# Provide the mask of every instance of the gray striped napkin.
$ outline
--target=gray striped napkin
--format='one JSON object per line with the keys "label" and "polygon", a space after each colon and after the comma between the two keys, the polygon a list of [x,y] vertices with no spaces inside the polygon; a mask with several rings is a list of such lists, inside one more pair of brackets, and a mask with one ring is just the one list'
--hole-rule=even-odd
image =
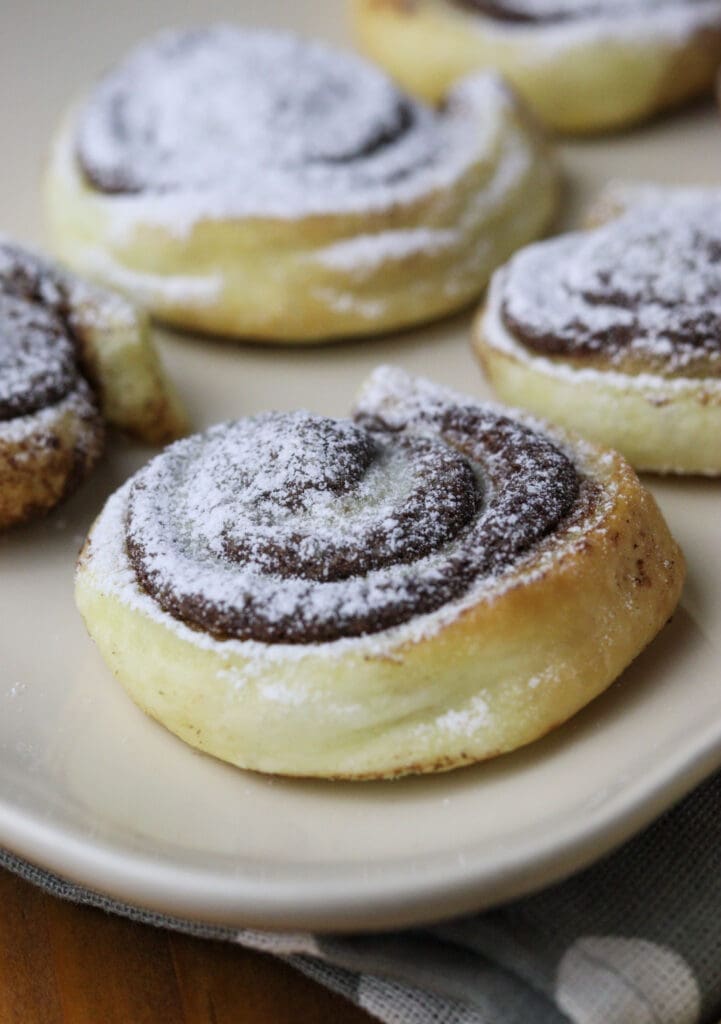
{"label": "gray striped napkin", "polygon": [[386,1024],[715,1024],[721,1017],[721,778],[718,774],[620,850],[584,872],[541,893],[494,910],[422,929],[353,937],[266,933],[205,926],[126,906],[66,882],[0,851],[0,864],[59,897],[117,913],[148,924],[179,930],[197,936],[231,941],[275,955],[360,1006]]}

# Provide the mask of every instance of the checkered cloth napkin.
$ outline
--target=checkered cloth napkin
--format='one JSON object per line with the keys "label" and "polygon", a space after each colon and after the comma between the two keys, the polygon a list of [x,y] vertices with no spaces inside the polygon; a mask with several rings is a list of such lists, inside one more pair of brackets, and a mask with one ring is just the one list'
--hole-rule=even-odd
{"label": "checkered cloth napkin", "polygon": [[0,864],[60,897],[118,913],[149,924],[180,930],[197,936],[227,940],[273,954],[362,1007],[386,1024],[716,1024],[721,1019],[721,774],[711,779],[623,848],[582,873],[539,894],[487,912],[421,929],[352,937],[265,933],[207,927],[128,907],[39,871],[9,854],[0,854]]}

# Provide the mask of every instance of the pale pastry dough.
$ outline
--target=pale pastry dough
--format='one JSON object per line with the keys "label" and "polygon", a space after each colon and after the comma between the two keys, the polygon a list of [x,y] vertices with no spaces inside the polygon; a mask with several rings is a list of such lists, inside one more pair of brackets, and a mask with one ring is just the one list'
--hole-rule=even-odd
{"label": "pale pastry dough", "polygon": [[26,522],[44,514],[70,495],[96,464],[102,452],[104,443],[104,426],[94,397],[87,383],[80,378],[72,390],[58,402],[40,410],[0,422],[0,529]]}
{"label": "pale pastry dough", "polygon": [[427,100],[438,101],[459,78],[475,70],[493,68],[502,72],[546,124],[563,132],[586,133],[622,128],[710,90],[721,59],[721,8],[716,0],[599,0],[595,3],[563,5],[551,0],[529,5],[508,2],[497,6],[534,11],[536,20],[510,20],[489,13],[490,4],[465,3],[460,0],[351,0],[357,35],[364,49],[406,88]]}
{"label": "pale pastry dough", "polygon": [[[371,334],[431,319],[465,306],[482,291],[493,269],[521,245],[542,233],[557,207],[557,175],[547,147],[508,89],[494,76],[484,75],[457,86],[439,113],[399,92],[382,73],[356,57],[284,36],[217,26],[187,34],[166,33],[140,47],[63,123],[53,150],[46,186],[48,220],[57,253],[78,271],[128,293],[163,321],[185,328],[268,341],[322,341],[344,336]],[[124,111],[121,137],[114,117]]]}
{"label": "pale pastry dough", "polygon": [[445,770],[498,755],[534,740],[567,719],[606,688],[664,625],[680,597],[684,561],[655,503],[622,457],[386,367],[375,373],[361,393],[354,421],[334,421],[305,414],[270,414],[218,427],[167,449],[111,498],[93,527],[78,563],[75,597],[88,629],[114,674],[143,709],[193,746],[241,767],[287,775],[366,779]]}
{"label": "pale pastry dough", "polygon": [[47,260],[0,237],[0,528],[20,523],[48,511],[72,491],[90,471],[102,453],[106,421],[147,442],[164,442],[178,437],[185,427],[184,416],[172,391],[166,383],[149,337],[147,318],[122,297],[87,284]]}
{"label": "pale pastry dough", "polygon": [[595,229],[553,239],[522,251],[493,277],[484,311],[477,318],[473,341],[489,380],[501,398],[622,451],[636,468],[667,473],[718,475],[721,471],[721,193],[711,189],[666,189],[655,186],[616,186],[603,194],[590,213]]}

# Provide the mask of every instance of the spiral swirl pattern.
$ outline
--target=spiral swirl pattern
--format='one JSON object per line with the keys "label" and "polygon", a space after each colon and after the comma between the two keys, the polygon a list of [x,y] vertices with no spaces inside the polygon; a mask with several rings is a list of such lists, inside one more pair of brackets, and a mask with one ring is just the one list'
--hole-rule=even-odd
{"label": "spiral swirl pattern", "polygon": [[280,199],[305,188],[333,194],[354,189],[378,189],[409,177],[441,155],[440,117],[402,95],[382,73],[356,57],[284,35],[245,31],[222,25],[179,33],[165,33],[141,46],[101,83],[80,119],[76,150],[83,171],[95,188],[108,193],[247,193]]}
{"label": "spiral swirl pattern", "polygon": [[330,641],[378,632],[435,609],[463,595],[477,579],[500,573],[556,528],[578,500],[580,484],[574,465],[547,437],[487,409],[446,408],[428,417],[420,430],[402,431],[378,419],[332,420],[305,414],[269,414],[222,425],[170,447],[135,477],[129,492],[126,521],[126,551],[139,583],[170,615],[217,638],[293,644]]}
{"label": "spiral swirl pattern", "polygon": [[502,314],[505,324],[530,350],[553,356],[574,357],[589,365],[609,363],[628,371],[648,370],[664,375],[707,376],[721,373],[721,209],[708,199],[650,206],[644,205],[594,231],[568,235],[525,249],[511,261],[503,283]]}
{"label": "spiral swirl pattern", "polygon": [[51,273],[29,254],[5,242],[0,242],[0,422],[31,414],[61,401],[80,386],[84,387],[77,365],[75,342],[65,316],[65,301],[62,289]]}
{"label": "spiral swirl pattern", "polygon": [[701,3],[704,0],[451,0],[458,5],[497,19],[509,21],[535,23],[560,22],[605,16],[609,17],[622,17],[631,14],[649,14],[666,9],[683,7]]}

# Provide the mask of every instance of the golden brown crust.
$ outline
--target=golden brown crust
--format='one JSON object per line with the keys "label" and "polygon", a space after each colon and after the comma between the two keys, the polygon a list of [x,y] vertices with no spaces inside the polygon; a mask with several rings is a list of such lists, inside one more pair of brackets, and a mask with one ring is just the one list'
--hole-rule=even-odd
{"label": "golden brown crust", "polygon": [[155,445],[166,444],[184,435],[188,429],[187,416],[172,384],[165,374],[152,339],[149,319],[146,313],[118,295],[85,284],[71,313],[71,323],[79,348],[83,370],[98,394],[103,415],[110,424],[145,443]]}
{"label": "golden brown crust", "polygon": [[125,501],[122,491],[111,500],[94,527],[78,567],[76,599],[87,626],[112,671],[144,710],[192,746],[244,768],[283,775],[354,779],[391,778],[410,773],[443,771],[499,755],[535,740],[570,717],[610,685],[665,624],[678,602],[684,579],[684,560],[655,502],[621,456],[564,439],[576,454],[580,471],[599,488],[600,501],[581,523],[567,523],[515,568],[430,627],[423,616],[398,629],[355,640],[295,647],[213,640],[175,621],[135,587],[128,587],[122,529]]}
{"label": "golden brown crust", "polygon": [[613,183],[600,194],[586,218],[592,230],[559,237],[520,252],[492,280],[485,305],[473,327],[473,345],[492,386],[501,399],[621,451],[637,469],[664,473],[721,475],[721,356],[717,331],[721,308],[717,269],[721,227],[717,189],[671,188],[640,183]]}
{"label": "golden brown crust", "polygon": [[[76,111],[59,130],[47,176],[46,203],[54,246],[64,261],[81,273],[135,296],[161,322],[214,335],[273,343],[324,342],[355,336],[368,336],[432,320],[468,305],[483,290],[493,269],[521,245],[542,233],[557,210],[558,176],[545,141],[510,92],[491,75],[453,91],[442,113],[435,114],[389,87],[400,110],[413,110],[412,123],[423,143],[408,143],[408,167],[380,183],[361,163],[335,163],[331,188],[311,187],[302,175],[283,172],[282,204],[256,187],[269,175],[259,167],[245,204],[224,196],[221,184],[199,191],[111,193],[92,186],[76,160],[81,111]],[[374,151],[370,161],[396,160],[392,144],[385,158]],[[205,139],[203,154],[212,156],[213,145]]]}
{"label": "golden brown crust", "polygon": [[62,270],[59,266],[5,239],[0,239],[0,528],[26,521],[47,511],[69,494],[93,467],[103,448],[106,421],[149,443],[175,439],[185,428],[185,419],[173,392],[166,384],[150,339],[147,317],[118,295],[96,288]]}
{"label": "golden brown crust", "polygon": [[674,380],[595,371],[560,369],[548,360],[532,357],[519,346],[497,345],[495,333],[487,327],[495,315],[487,305],[475,320],[473,346],[488,380],[498,396],[539,416],[548,417],[596,442],[611,445],[623,453],[638,470],[665,474],[717,476],[721,473],[721,389],[717,381],[689,380],[682,389]]}
{"label": "golden brown crust", "polygon": [[355,28],[365,50],[412,92],[437,101],[455,80],[473,70],[494,66],[504,74],[545,123],[563,132],[585,134],[628,127],[710,90],[721,56],[721,15],[709,4],[695,22],[690,11],[687,22],[663,27],[677,12],[648,16],[640,29],[637,20],[627,32],[607,29],[586,34],[568,31],[562,26],[511,24],[463,10],[447,0],[353,0]]}
{"label": "golden brown crust", "polygon": [[0,529],[26,522],[46,513],[71,494],[97,463],[102,453],[105,432],[102,418],[87,389],[82,389],[76,401],[59,405],[56,415],[52,412],[26,417],[27,427],[19,437],[17,430],[12,434],[0,428]]}

